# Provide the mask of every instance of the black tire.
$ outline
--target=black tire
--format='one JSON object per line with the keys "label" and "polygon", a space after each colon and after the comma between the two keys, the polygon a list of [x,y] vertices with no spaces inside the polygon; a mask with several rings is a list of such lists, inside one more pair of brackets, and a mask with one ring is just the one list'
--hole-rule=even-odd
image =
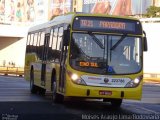
{"label": "black tire", "polygon": [[57,93],[57,87],[56,78],[55,74],[56,76],[55,72],[52,72],[52,76],[51,80],[52,84],[51,83],[52,95],[52,101],[55,103],[63,103],[64,99],[64,96],[60,94]]}
{"label": "black tire", "polygon": [[112,101],[111,99],[111,104],[113,108],[120,108],[120,107],[122,103],[122,99],[113,99]]}
{"label": "black tire", "polygon": [[37,89],[35,85],[34,84],[34,72],[33,67],[30,72],[30,91],[33,95],[34,94],[37,92]]}
{"label": "black tire", "polygon": [[46,91],[47,90],[43,88],[39,88],[39,94],[43,96],[45,96]]}

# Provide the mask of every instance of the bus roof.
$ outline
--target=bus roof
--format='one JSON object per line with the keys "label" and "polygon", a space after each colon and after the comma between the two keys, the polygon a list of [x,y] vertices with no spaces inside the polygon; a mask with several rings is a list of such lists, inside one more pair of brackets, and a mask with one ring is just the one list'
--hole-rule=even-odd
{"label": "bus roof", "polygon": [[103,17],[118,18],[126,19],[131,20],[139,20],[137,19],[132,17],[124,16],[126,17],[122,16],[107,15],[105,14],[95,14],[87,13],[83,13],[79,12],[81,13],[70,13],[63,15],[55,17],[54,19],[45,23],[31,27],[28,32],[33,32],[37,30],[48,28],[52,26],[64,23],[69,24],[71,23],[74,17],[79,16],[88,16]]}
{"label": "bus roof", "polygon": [[74,14],[71,14],[69,15],[58,16],[54,18],[54,19],[45,23],[31,27],[29,30],[29,32],[31,32],[45,28],[48,28],[55,25],[63,23],[69,23],[67,24],[71,23],[71,22],[73,15]]}

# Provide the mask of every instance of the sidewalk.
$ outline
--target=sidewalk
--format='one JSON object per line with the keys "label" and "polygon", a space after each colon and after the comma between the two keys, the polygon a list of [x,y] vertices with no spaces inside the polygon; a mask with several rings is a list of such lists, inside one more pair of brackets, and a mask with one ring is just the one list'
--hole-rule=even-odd
{"label": "sidewalk", "polygon": [[155,83],[160,84],[160,78],[144,78],[143,81],[144,79],[144,83]]}

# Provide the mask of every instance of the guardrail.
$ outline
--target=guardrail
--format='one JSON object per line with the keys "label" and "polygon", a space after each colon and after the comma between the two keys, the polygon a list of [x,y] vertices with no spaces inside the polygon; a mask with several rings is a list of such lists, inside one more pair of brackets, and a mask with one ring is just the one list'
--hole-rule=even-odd
{"label": "guardrail", "polygon": [[13,75],[22,77],[24,74],[24,68],[20,67],[6,66],[0,66],[0,74],[7,75]]}
{"label": "guardrail", "polygon": [[144,73],[144,78],[160,78],[160,74],[158,73]]}
{"label": "guardrail", "polygon": [[[0,74],[7,75],[11,75],[22,76],[20,77],[24,76],[24,68],[22,67],[6,66],[0,66]],[[144,78],[160,78],[160,74],[156,73],[144,73]]]}

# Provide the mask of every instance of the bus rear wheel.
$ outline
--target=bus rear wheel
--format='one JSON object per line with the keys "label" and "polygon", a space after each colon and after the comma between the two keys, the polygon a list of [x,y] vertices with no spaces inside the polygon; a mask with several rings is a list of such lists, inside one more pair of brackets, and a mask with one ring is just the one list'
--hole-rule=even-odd
{"label": "bus rear wheel", "polygon": [[39,88],[39,91],[40,95],[45,96],[46,91],[47,90],[43,88]]}
{"label": "bus rear wheel", "polygon": [[34,84],[34,71],[35,70],[31,69],[30,74],[30,91],[33,95],[34,94],[37,92],[36,86]]}
{"label": "bus rear wheel", "polygon": [[53,79],[52,77],[52,99],[54,103],[62,103],[64,99],[64,96],[60,94],[57,93],[57,85],[55,77],[55,75]]}

